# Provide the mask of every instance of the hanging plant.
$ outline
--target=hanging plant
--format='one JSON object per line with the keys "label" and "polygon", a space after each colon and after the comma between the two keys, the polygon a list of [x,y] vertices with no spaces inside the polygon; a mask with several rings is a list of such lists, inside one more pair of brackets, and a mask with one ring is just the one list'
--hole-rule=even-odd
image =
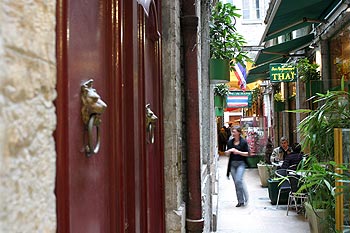
{"label": "hanging plant", "polygon": [[252,103],[258,102],[256,101],[258,100],[260,93],[260,88],[259,87],[255,87],[252,91]]}
{"label": "hanging plant", "polygon": [[229,86],[226,84],[217,84],[216,86],[215,84],[214,91],[214,95],[217,96],[226,97],[229,93]]}
{"label": "hanging plant", "polygon": [[277,102],[284,102],[285,101],[281,93],[282,92],[278,92],[274,94],[274,100]]}
{"label": "hanging plant", "polygon": [[237,32],[237,30],[235,26],[237,17],[238,19],[241,15],[237,13],[240,10],[230,3],[225,3],[217,2],[217,3],[212,10],[209,24],[210,30],[210,58],[215,59],[226,59],[230,61],[230,68],[232,71],[236,62],[243,64],[247,61],[251,61],[251,59],[247,56],[247,52],[243,51],[243,48],[246,42],[243,36]]}
{"label": "hanging plant", "polygon": [[298,71],[298,75],[300,80],[304,83],[306,83],[310,81],[311,80],[320,80],[321,78],[320,73],[317,69],[319,68],[319,65],[315,63],[310,63],[308,59],[306,58],[302,58],[301,60],[300,58],[296,64]]}

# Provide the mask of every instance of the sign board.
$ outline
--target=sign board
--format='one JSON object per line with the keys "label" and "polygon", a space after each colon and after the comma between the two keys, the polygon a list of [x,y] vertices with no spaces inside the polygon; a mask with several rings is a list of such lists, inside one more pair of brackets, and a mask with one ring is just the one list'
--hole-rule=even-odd
{"label": "sign board", "polygon": [[270,81],[273,82],[295,82],[297,77],[297,69],[295,66],[295,65],[287,63],[271,63],[270,66]]}

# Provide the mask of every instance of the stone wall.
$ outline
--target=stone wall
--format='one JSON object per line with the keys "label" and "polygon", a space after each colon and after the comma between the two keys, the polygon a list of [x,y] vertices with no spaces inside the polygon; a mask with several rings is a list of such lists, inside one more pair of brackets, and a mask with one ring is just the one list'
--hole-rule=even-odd
{"label": "stone wall", "polygon": [[[178,1],[170,1],[162,1],[162,34],[163,84],[164,94],[163,98],[164,118],[164,146],[165,166],[164,170],[165,174],[165,206],[166,232],[173,233],[185,232],[186,216],[186,204],[184,201],[186,198],[186,168],[182,166],[185,154],[184,153],[186,145],[183,136],[185,132],[183,128],[184,114],[184,85],[181,79],[182,72],[181,59],[180,5]],[[212,88],[209,83],[208,70],[208,58],[209,54],[208,37],[208,17],[209,3],[205,0],[196,2],[197,16],[199,17],[198,40],[198,58],[199,96],[200,122],[198,122],[200,130],[198,134],[201,140],[201,159],[202,203],[203,219],[205,220],[203,232],[210,232],[212,227],[212,181],[216,171],[211,169],[213,168],[215,146],[211,142],[216,140],[216,135],[211,132],[216,132],[215,117],[213,113],[213,109],[207,106],[213,106],[210,96],[212,96]],[[215,126],[215,131],[212,131],[212,125]]]}
{"label": "stone wall", "polygon": [[55,169],[56,155],[53,135],[56,125],[55,109],[53,102],[56,96],[55,87],[56,81],[55,34],[55,12],[56,2],[52,0],[41,1],[37,0],[0,0],[0,94],[0,232],[56,232],[56,213],[54,189],[55,185]]}
{"label": "stone wall", "polygon": [[181,64],[180,66],[181,56],[180,49],[181,45],[180,38],[180,5],[179,1],[163,1],[162,6],[162,34],[163,84],[164,94],[163,98],[164,120],[164,156],[165,202],[165,206],[166,232],[172,233],[185,232],[185,227],[186,209],[183,200],[182,157],[183,159],[183,138],[179,135],[183,135],[182,122],[183,121],[182,114],[183,108],[182,97]]}

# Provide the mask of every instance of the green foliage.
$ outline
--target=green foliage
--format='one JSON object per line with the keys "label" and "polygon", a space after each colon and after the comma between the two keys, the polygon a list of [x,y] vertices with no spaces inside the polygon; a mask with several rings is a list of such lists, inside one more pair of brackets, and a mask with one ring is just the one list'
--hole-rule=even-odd
{"label": "green foliage", "polygon": [[[329,91],[325,94],[316,93],[317,99],[313,102],[319,105],[316,110],[304,109],[294,110],[289,112],[309,114],[300,122],[297,129],[300,133],[303,149],[308,148],[310,152],[308,158],[297,171],[304,174],[302,178],[302,185],[298,192],[308,192],[308,200],[314,209],[326,209],[329,214],[326,220],[329,224],[330,228],[328,232],[335,232],[335,220],[334,216],[335,210],[335,199],[338,194],[348,194],[350,181],[349,172],[349,164],[338,164],[333,161],[334,155],[334,128],[350,128],[350,117],[349,102],[350,96],[349,92],[344,91],[344,79],[342,79],[341,87],[341,91]],[[344,185],[336,186],[336,182],[343,182]]]}
{"label": "green foliage", "polygon": [[209,24],[210,30],[210,57],[217,59],[225,59],[230,60],[231,70],[233,67],[235,62],[239,62],[243,64],[247,61],[251,61],[251,59],[247,56],[247,52],[243,52],[243,47],[246,43],[246,42],[243,36],[237,32],[237,30],[235,26],[236,22],[236,18],[240,18],[240,14],[237,13],[238,9],[233,5],[229,3],[223,4],[219,1],[212,10],[211,17]]}
{"label": "green foliage", "polygon": [[280,92],[276,92],[278,93],[274,94],[274,100],[277,102],[284,102],[285,101],[281,93]]}
{"label": "green foliage", "polygon": [[254,103],[258,100],[260,92],[260,88],[259,87],[255,87],[252,91],[252,102]]}
{"label": "green foliage", "polygon": [[321,161],[325,161],[332,160],[334,153],[334,128],[350,128],[350,117],[349,102],[350,93],[343,91],[329,91],[325,94],[317,93],[318,99],[313,102],[315,103],[319,103],[319,107],[314,110],[310,110],[306,109],[293,111],[295,112],[304,113],[310,113],[300,123],[297,128],[301,135],[303,148],[309,148],[310,154],[316,157]]}
{"label": "green foliage", "polygon": [[216,86],[215,84],[214,90],[214,94],[215,96],[219,96],[226,97],[228,95],[229,91],[229,86],[226,84],[217,84]]}
{"label": "green foliage", "polygon": [[300,80],[305,83],[311,80],[320,80],[321,76],[320,77],[320,72],[317,70],[319,66],[320,65],[316,64],[310,63],[308,59],[306,58],[301,58],[303,59],[299,59],[296,65],[298,70],[298,75]]}
{"label": "green foliage", "polygon": [[301,183],[302,185],[298,191],[299,192],[308,194],[308,201],[311,205],[316,213],[316,209],[325,209],[328,214],[327,219],[323,219],[329,223],[330,228],[328,232],[335,232],[334,225],[335,227],[335,202],[336,196],[341,194],[345,194],[349,192],[349,173],[346,171],[349,171],[349,164],[337,164],[333,161],[323,162],[319,162],[316,157],[310,156],[298,171],[304,174],[301,178]]}

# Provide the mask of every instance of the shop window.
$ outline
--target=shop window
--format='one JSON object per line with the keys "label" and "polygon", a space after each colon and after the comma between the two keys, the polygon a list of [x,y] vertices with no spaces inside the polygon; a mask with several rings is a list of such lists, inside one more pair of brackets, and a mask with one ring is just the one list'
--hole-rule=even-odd
{"label": "shop window", "polygon": [[344,29],[334,36],[330,41],[330,46],[331,68],[331,87],[337,88],[340,84],[340,80],[343,76],[346,82],[350,80],[350,25],[346,26],[348,27],[344,27]]}

